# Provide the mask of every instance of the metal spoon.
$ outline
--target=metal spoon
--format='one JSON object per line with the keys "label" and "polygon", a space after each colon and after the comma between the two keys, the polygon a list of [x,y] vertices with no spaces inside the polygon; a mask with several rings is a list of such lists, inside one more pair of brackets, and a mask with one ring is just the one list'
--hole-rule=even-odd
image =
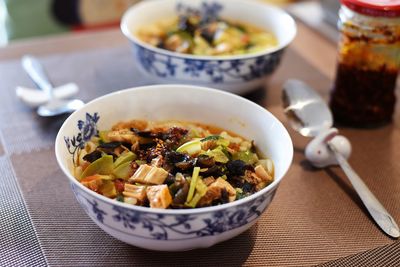
{"label": "metal spoon", "polygon": [[48,96],[49,100],[46,104],[39,106],[37,112],[40,116],[47,117],[59,115],[65,113],[70,113],[78,109],[84,105],[84,102],[78,99],[64,100],[58,99],[54,97],[53,92],[53,86],[47,77],[43,67],[40,63],[35,57],[27,55],[22,58],[21,62],[23,67],[30,77],[34,82],[38,88],[42,89]]}
{"label": "metal spoon", "polygon": [[[293,129],[297,131],[304,136],[309,136],[314,137],[333,126],[333,122],[332,115],[324,100],[312,89],[303,82],[296,80],[289,80],[284,84],[283,97],[285,112]],[[331,140],[327,140],[326,144],[329,150],[334,156],[337,162],[346,174],[352,185],[370,214],[380,228],[387,234],[392,237],[397,238],[400,236],[400,231],[398,226],[393,218],[383,206],[349,164],[345,157],[339,151],[337,147]]]}

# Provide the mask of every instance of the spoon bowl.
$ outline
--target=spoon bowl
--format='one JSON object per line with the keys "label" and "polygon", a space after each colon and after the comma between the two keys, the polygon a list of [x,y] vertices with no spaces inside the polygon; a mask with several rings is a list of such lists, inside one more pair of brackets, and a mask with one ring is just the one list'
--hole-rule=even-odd
{"label": "spoon bowl", "polygon": [[284,85],[283,95],[284,111],[289,120],[291,127],[302,135],[308,137],[314,137],[323,131],[330,129],[333,124],[333,117],[328,107],[323,99],[312,89],[306,84],[298,80],[292,80],[287,81]]}
{"label": "spoon bowl", "polygon": [[39,106],[38,110],[37,111],[38,115],[45,117],[48,117],[60,115],[66,113],[71,113],[80,108],[84,106],[84,102],[78,99],[67,100],[63,100],[53,99],[53,100],[43,105]]}

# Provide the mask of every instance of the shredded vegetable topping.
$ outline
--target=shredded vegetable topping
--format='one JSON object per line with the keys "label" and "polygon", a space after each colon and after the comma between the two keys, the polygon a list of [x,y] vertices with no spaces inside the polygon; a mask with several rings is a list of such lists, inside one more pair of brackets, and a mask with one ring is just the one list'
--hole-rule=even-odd
{"label": "shredded vegetable topping", "polygon": [[254,53],[264,50],[264,49],[277,46],[277,40],[273,33],[248,24],[236,22],[220,18],[217,12],[210,12],[216,9],[204,7],[202,9],[196,10],[181,8],[178,12],[178,16],[165,20],[161,20],[154,24],[144,26],[137,31],[137,36],[143,41],[151,45],[161,48],[180,53],[199,55],[232,55]]}
{"label": "shredded vegetable topping", "polygon": [[171,122],[151,122],[136,120],[121,122],[113,126],[110,130],[100,131],[99,136],[93,138],[79,151],[73,172],[76,179],[87,188],[105,196],[126,203],[154,208],[195,208],[223,204],[240,199],[260,190],[273,181],[274,177],[274,164],[269,158],[261,158],[252,142],[246,140],[241,137],[214,127],[193,123]]}

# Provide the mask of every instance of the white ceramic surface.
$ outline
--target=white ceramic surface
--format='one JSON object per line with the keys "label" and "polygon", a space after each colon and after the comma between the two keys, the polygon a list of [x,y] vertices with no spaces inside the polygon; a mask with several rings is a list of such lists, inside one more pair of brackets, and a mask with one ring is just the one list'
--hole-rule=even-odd
{"label": "white ceramic surface", "polygon": [[[18,86],[16,89],[16,95],[19,99],[30,107],[37,107],[49,101],[49,96],[42,90],[35,88],[29,88]],[[78,86],[74,83],[69,83],[64,85],[59,86],[53,89],[53,94],[56,99],[65,99],[73,96],[77,94],[79,90]]]}
{"label": "white ceramic surface", "polygon": [[[130,8],[123,17],[121,24],[122,31],[132,44],[135,59],[138,61],[138,65],[143,72],[151,77],[153,81],[161,83],[177,83],[194,84],[213,87],[239,94],[245,93],[263,85],[276,69],[286,46],[292,41],[296,34],[296,26],[294,20],[282,9],[269,5],[264,2],[243,0],[193,0],[189,1],[175,0],[148,0],[140,3]],[[135,34],[140,27],[176,15],[176,7],[179,2],[197,8],[203,3],[217,3],[222,6],[221,17],[248,23],[273,32],[278,40],[278,46],[253,54],[229,56],[199,56],[176,53],[148,45],[137,38]]]}
{"label": "white ceramic surface", "polygon": [[[99,98],[88,103],[81,109],[73,113],[64,123],[57,136],[55,150],[58,163],[65,174],[69,179],[76,198],[87,213],[102,229],[114,237],[132,245],[153,250],[178,251],[210,246],[238,235],[252,226],[269,205],[279,184],[292,162],[293,150],[291,138],[284,127],[271,113],[254,103],[241,97],[214,89],[182,85],[154,85],[123,90]],[[155,120],[179,120],[200,122],[218,126],[237,133],[255,142],[260,151],[271,158],[275,164],[275,181],[260,191],[246,198],[223,205],[187,210],[165,210],[134,206],[112,200],[95,193],[83,186],[71,175],[72,155],[75,147],[84,142],[98,130],[108,129],[118,121],[134,119]]]}
{"label": "white ceramic surface", "polygon": [[338,165],[338,161],[334,154],[328,146],[327,142],[330,141],[340,153],[344,158],[349,159],[351,152],[351,144],[347,138],[343,136],[338,134],[338,130],[335,128],[329,128],[331,129],[322,130],[307,146],[305,151],[305,155],[312,165],[319,168],[322,168],[333,165]]}

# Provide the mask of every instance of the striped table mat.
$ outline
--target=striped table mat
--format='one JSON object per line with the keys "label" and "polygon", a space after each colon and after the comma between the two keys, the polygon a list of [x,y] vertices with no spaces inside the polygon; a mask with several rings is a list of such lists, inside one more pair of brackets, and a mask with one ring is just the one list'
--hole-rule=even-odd
{"label": "striped table mat", "polygon": [[[67,180],[57,165],[54,154],[54,142],[56,134],[65,117],[54,119],[44,119],[18,101],[15,95],[15,87],[19,85],[32,86],[31,82],[20,66],[19,60],[0,63],[0,266],[172,266],[307,266],[321,264],[328,266],[357,266],[361,264],[388,266],[400,266],[400,244],[385,236],[372,222],[341,170],[337,167],[321,170],[313,169],[305,160],[303,153],[308,140],[290,130],[295,146],[295,155],[292,167],[280,186],[272,204],[256,225],[240,236],[210,248],[178,253],[155,252],[139,249],[123,243],[106,234],[92,222],[75,200]],[[76,82],[82,90],[78,96],[87,101],[115,90],[151,83],[138,74],[128,47],[121,47],[79,53],[55,55],[41,59],[55,85],[59,85],[72,81]],[[353,152],[350,162],[396,220],[400,222],[400,149],[400,131],[393,124],[381,128],[368,130],[340,129],[353,143]],[[280,103],[281,84],[288,78],[299,78],[311,84],[327,99],[330,81],[289,48],[281,65],[267,87],[246,96],[266,107],[280,119],[285,121]]]}

